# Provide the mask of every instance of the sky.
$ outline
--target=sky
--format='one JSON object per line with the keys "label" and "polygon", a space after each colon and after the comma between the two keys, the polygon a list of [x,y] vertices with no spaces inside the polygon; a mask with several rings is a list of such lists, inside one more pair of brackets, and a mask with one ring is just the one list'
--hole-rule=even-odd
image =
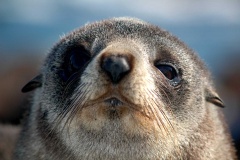
{"label": "sky", "polygon": [[[122,0],[117,1],[111,0],[70,0],[72,1],[64,0],[51,0],[53,1],[45,0],[38,1],[36,0],[10,0],[6,1],[0,1],[0,15],[7,15],[2,21],[9,22],[30,23],[42,25],[50,25],[57,22],[64,13],[62,12],[76,11],[78,10],[80,14],[82,9],[88,10],[89,15],[83,15],[93,19],[95,15],[106,15],[108,14],[110,18],[111,15],[122,14],[126,13],[142,17],[151,17],[156,20],[160,18],[163,21],[174,23],[186,23],[190,21],[196,21],[196,18],[203,19],[213,19],[212,23],[239,23],[240,8],[240,4],[239,0],[203,0],[199,1],[195,0],[170,0],[132,0],[134,1]],[[92,14],[93,18],[91,18],[91,12],[96,12]]]}

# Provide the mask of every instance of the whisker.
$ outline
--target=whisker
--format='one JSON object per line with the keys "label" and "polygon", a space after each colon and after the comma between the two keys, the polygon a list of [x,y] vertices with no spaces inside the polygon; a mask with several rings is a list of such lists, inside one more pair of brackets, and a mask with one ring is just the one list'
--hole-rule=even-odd
{"label": "whisker", "polygon": [[[76,100],[72,102],[70,109],[71,107],[70,113],[69,111],[69,116],[67,117],[66,124],[70,125],[72,122],[72,121],[77,113],[79,113],[79,112],[83,107],[85,105],[85,101],[82,101],[87,98],[85,97],[89,92],[88,90],[86,93],[85,91],[82,95],[82,96],[76,98]],[[69,127],[68,128],[69,130]]]}
{"label": "whisker", "polygon": [[[171,138],[172,142],[177,146],[177,149],[176,154],[180,156],[181,154],[180,150],[180,146],[178,145],[177,134],[175,128],[172,123],[168,117],[165,112],[158,107],[152,107],[159,113],[160,111],[160,113],[166,121],[169,126],[170,126],[172,130],[174,135],[171,134],[169,130],[169,129],[164,128],[167,132]],[[160,93],[155,91],[156,92],[148,91],[150,92],[152,96],[150,97],[153,97],[151,102],[155,102],[153,103],[157,106],[160,106],[156,100],[160,98],[158,97],[161,97]],[[169,113],[170,113],[172,118],[173,118],[174,121],[175,119],[175,117],[172,111],[170,106],[169,105],[170,103],[171,106],[171,103],[169,99],[169,104],[166,105],[166,109],[168,109]],[[166,95],[166,96],[168,95],[164,92]],[[159,118],[158,116],[155,118]]]}
{"label": "whisker", "polygon": [[[60,107],[58,108],[62,108],[60,112],[56,117],[55,120],[52,121],[55,122],[51,130],[48,134],[47,137],[54,131],[56,131],[56,128],[60,125],[63,120],[72,109],[74,105],[73,104],[72,102],[70,105],[68,104],[69,102],[67,99],[67,91],[71,88],[72,84],[78,80],[77,78],[73,78],[75,79],[71,79],[71,81],[69,81],[67,86],[65,88],[63,92],[61,100],[57,105],[58,106]],[[60,132],[62,132],[64,130],[66,123],[65,123]],[[75,102],[77,100],[77,96],[71,101]],[[82,84],[79,86],[80,90],[81,90],[81,89],[84,85]]]}

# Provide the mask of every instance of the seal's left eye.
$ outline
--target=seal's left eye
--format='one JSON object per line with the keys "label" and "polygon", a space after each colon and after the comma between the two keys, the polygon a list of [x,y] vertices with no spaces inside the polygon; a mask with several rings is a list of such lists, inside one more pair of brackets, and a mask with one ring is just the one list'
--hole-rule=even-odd
{"label": "seal's left eye", "polygon": [[62,80],[64,81],[68,81],[68,80],[73,78],[76,73],[79,73],[84,70],[84,69],[90,60],[91,58],[89,53],[85,48],[81,46],[77,46],[77,47],[70,48],[70,49],[66,51],[65,55],[64,62],[61,69],[58,73]]}
{"label": "seal's left eye", "polygon": [[68,69],[72,71],[72,72],[76,72],[82,69],[87,63],[90,59],[90,57],[86,51],[84,50],[75,49],[71,50],[69,61],[69,66],[67,67],[71,67]]}

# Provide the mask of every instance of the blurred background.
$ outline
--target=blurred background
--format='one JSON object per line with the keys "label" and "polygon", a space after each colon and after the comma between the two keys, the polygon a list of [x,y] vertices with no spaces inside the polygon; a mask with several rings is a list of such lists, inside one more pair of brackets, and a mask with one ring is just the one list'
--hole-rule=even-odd
{"label": "blurred background", "polygon": [[[28,105],[27,100],[29,96],[20,92],[22,86],[36,75],[44,57],[61,35],[65,34],[72,30],[90,22],[113,17],[126,16],[136,17],[157,25],[171,32],[185,42],[200,55],[212,72],[219,93],[227,107],[223,109],[235,143],[238,148],[240,144],[240,0],[203,0],[199,1],[195,0],[134,0],[130,1],[126,0],[120,0],[116,1],[112,0],[40,0],[0,0],[0,124],[0,131],[6,124],[10,124],[14,125],[19,124],[23,111]],[[3,143],[0,142],[0,150]]]}

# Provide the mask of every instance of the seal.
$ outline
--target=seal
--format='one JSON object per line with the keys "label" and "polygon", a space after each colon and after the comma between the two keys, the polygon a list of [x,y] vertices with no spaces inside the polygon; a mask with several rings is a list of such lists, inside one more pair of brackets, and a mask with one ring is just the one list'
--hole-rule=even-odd
{"label": "seal", "polygon": [[127,160],[185,159],[235,159],[235,151],[222,114],[223,103],[215,89],[209,72],[199,57],[180,40],[168,32],[156,26],[138,19],[122,17],[105,20],[86,25],[64,37],[52,48],[45,61],[39,75],[23,87],[22,92],[35,90],[29,115],[26,120],[16,148],[14,156],[16,160],[29,159],[45,159],[58,160],[62,159],[107,160]]}

